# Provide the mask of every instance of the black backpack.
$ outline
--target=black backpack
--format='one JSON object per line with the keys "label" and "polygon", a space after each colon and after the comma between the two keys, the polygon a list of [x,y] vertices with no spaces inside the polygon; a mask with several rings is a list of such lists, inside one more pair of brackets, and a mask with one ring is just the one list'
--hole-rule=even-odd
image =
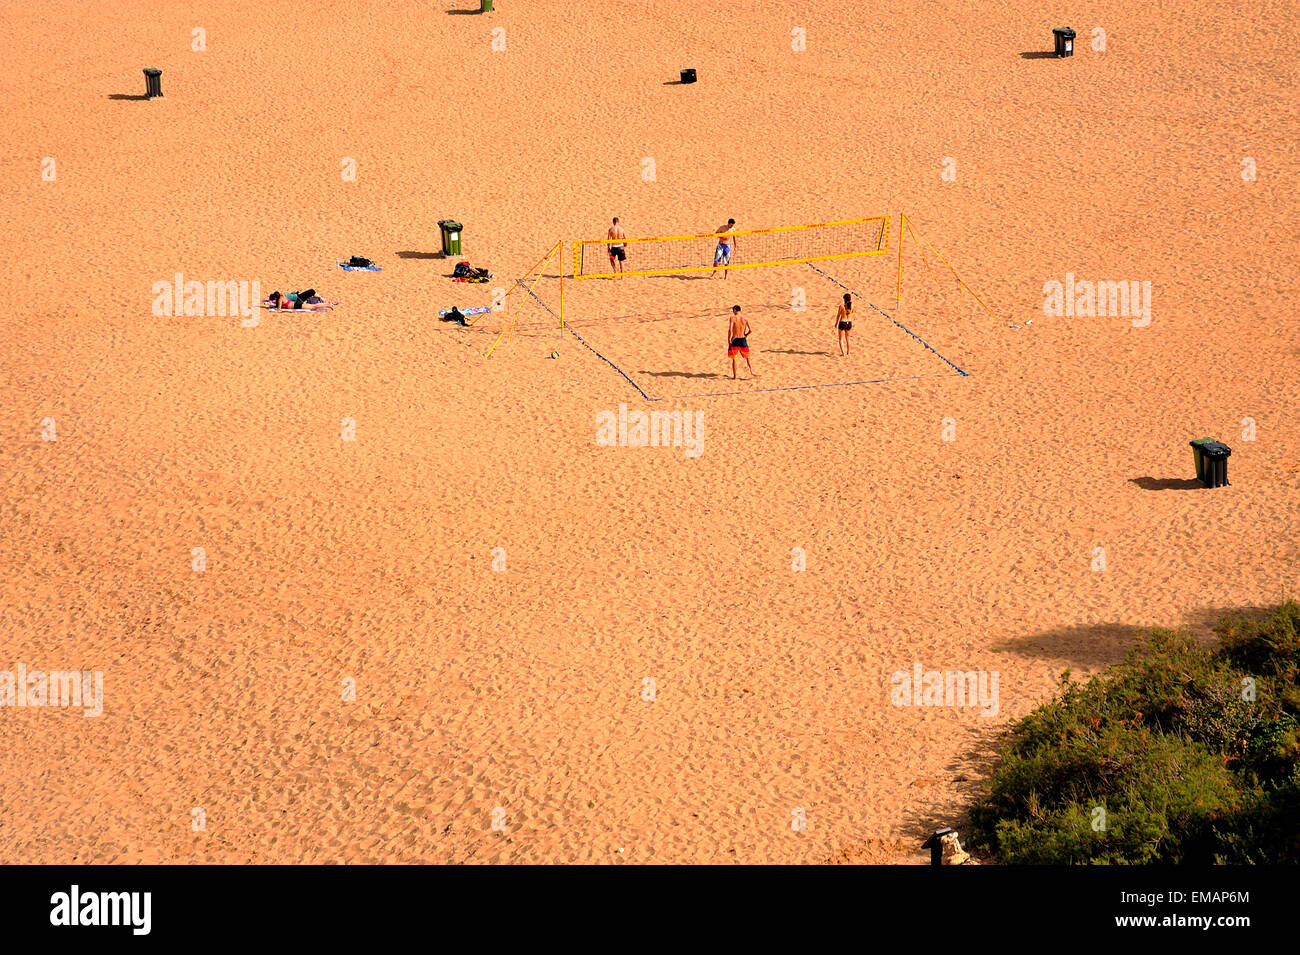
{"label": "black backpack", "polygon": [[460,261],[455,267],[453,273],[453,278],[460,278],[468,276],[471,271],[471,265],[466,261]]}
{"label": "black backpack", "polygon": [[352,267],[363,268],[367,268],[374,264],[373,262],[367,258],[356,256],[351,256],[349,260],[348,265]]}

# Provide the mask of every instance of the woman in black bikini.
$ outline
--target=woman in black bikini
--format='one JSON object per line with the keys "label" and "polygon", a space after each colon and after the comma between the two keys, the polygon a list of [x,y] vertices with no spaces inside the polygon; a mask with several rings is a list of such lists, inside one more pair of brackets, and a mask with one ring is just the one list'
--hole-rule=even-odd
{"label": "woman in black bikini", "polygon": [[838,307],[836,318],[837,336],[841,356],[848,354],[849,350],[849,333],[852,327],[851,317],[852,313],[852,301],[850,293],[846,293],[843,297],[843,304]]}
{"label": "woman in black bikini", "polygon": [[277,291],[272,293],[268,298],[272,308],[281,309],[302,309],[314,304],[318,304],[321,300],[317,297],[314,289],[307,290],[283,295]]}

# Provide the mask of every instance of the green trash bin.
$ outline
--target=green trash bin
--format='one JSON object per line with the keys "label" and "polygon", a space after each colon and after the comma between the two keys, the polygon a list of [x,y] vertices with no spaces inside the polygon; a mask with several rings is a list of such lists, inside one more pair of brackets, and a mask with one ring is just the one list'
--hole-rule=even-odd
{"label": "green trash bin", "polygon": [[1203,481],[1205,480],[1205,463],[1203,451],[1203,446],[1211,443],[1215,443],[1215,438],[1208,438],[1197,439],[1190,442],[1194,455],[1195,473],[1196,479]]}
{"label": "green trash bin", "polygon": [[441,231],[442,252],[444,256],[461,255],[461,235],[463,227],[460,223],[452,220],[440,220],[439,224]]}
{"label": "green trash bin", "polygon": [[480,0],[481,5],[480,10],[481,13],[493,12],[493,0]]}
{"label": "green trash bin", "polygon": [[1204,444],[1201,449],[1202,457],[1204,461],[1204,477],[1201,482],[1208,488],[1218,488],[1230,485],[1227,479],[1227,460],[1231,453],[1231,449],[1225,444],[1216,441]]}

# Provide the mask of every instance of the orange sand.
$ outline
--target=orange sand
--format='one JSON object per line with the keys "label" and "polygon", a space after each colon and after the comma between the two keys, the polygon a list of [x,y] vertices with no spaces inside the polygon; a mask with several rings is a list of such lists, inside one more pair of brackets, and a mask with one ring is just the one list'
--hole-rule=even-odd
{"label": "orange sand", "polygon": [[[1298,587],[1300,334],[1288,299],[1295,282],[1297,25],[1285,5],[1205,4],[1172,20],[1108,0],[1090,7],[1072,60],[1021,57],[1049,47],[1058,6],[1036,2],[838,4],[505,1],[483,18],[420,2],[0,3],[7,86],[0,182],[7,226],[0,313],[0,669],[103,669],[105,714],[0,708],[0,855],[35,862],[917,862],[928,830],[959,821],[1002,729],[1051,694],[1061,670],[1090,671],[1121,656],[1139,626],[1206,622],[1213,610],[1265,604]],[[496,315],[465,331],[435,321],[437,308],[483,304],[559,239],[600,237],[613,214],[635,235],[796,224],[903,210],[999,316],[996,321],[910,256],[903,307],[893,313],[893,258],[827,266],[970,373],[962,379],[869,308],[856,314],[853,355],[832,357],[834,287],[804,266],[736,273],[728,280],[565,284],[573,326],[655,395],[754,388],[721,380],[723,311],[740,300],[754,317],[754,366],[768,387],[919,373],[929,377],[871,385],[665,402],[655,407],[704,412],[704,453],[596,446],[597,412],[652,407],[534,306],[489,362]],[[329,315],[265,315],[254,329],[228,317],[154,317],[152,285],[179,272],[194,280],[260,280],[263,293],[309,285],[344,303]],[[890,673],[925,668],[999,671],[999,713],[890,705]],[[1043,315],[1044,282],[1076,278],[1152,282],[1153,322]],[[497,273],[489,287],[452,285],[436,252],[440,217],[465,222],[465,256]],[[1229,489],[1191,490],[1188,440],[1213,433],[1232,446]],[[143,93],[143,66],[162,68],[163,101],[113,98]],[[376,258],[383,273],[344,273],[332,263],[351,252]],[[1107,29],[1107,52],[1088,49],[1093,26]],[[789,309],[794,286],[806,288],[808,313]],[[794,26],[807,29],[807,51],[790,50]],[[356,419],[356,442],[340,441],[342,418]],[[701,82],[665,86],[689,65]]]}

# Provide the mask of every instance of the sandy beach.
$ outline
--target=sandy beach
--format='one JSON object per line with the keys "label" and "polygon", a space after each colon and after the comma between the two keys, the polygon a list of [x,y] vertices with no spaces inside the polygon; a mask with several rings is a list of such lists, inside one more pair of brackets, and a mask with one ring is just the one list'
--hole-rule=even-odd
{"label": "sandy beach", "polygon": [[[0,669],[103,671],[102,715],[53,706],[0,707],[0,855],[27,862],[926,863],[920,844],[936,826],[959,825],[1007,726],[1052,695],[1062,670],[1087,674],[1121,658],[1142,627],[1183,625],[1202,635],[1219,611],[1269,605],[1300,587],[1300,327],[1295,319],[1298,20],[1285,6],[1206,4],[1165,16],[1107,0],[1074,15],[1075,56],[1048,58],[1060,8],[1038,2],[866,5],[499,2],[480,16],[476,2],[44,2],[0,1],[8,86],[0,179],[9,257],[0,277]],[[565,318],[590,347],[558,329],[558,271],[509,296],[514,333],[484,358],[508,318],[491,312],[466,329],[438,320],[439,309],[487,306],[556,243],[601,238],[615,215],[634,237],[709,232],[730,217],[753,229],[890,215],[891,254],[818,264],[858,295],[850,356],[837,355],[833,317],[843,289],[804,263],[734,271],[727,279],[652,277],[564,282]],[[256,281],[262,294],[312,287],[339,306],[328,312],[157,315],[155,284]],[[915,668],[998,673],[996,707],[894,705],[893,675]],[[619,410],[697,413],[699,450],[597,444],[598,416]],[[1046,314],[1047,284],[1149,282],[1148,314]],[[439,252],[439,219],[463,222],[463,258],[494,273],[484,285],[456,284]],[[732,303],[751,317],[754,380],[731,381],[724,332]],[[1231,446],[1228,488],[1199,486],[1188,441],[1212,435]],[[903,300],[896,302],[899,213],[947,259],[992,315],[905,236]],[[143,67],[161,68],[162,99],[144,100]],[[373,258],[381,272],[338,269],[349,254]]]}

